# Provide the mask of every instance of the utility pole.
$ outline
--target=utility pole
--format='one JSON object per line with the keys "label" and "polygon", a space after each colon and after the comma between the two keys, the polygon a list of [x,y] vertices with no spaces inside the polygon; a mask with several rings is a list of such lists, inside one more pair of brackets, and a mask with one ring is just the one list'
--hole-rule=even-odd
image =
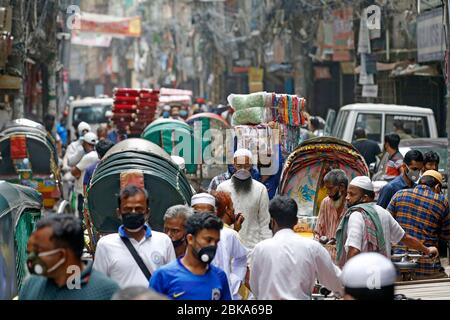
{"label": "utility pole", "polygon": [[26,54],[25,33],[25,21],[23,21],[24,9],[25,0],[12,0],[11,5],[13,10],[12,35],[14,36],[12,53],[8,63],[7,72],[11,75],[19,77],[22,79],[20,88],[15,95],[13,106],[13,119],[24,118],[24,112],[24,63]]}

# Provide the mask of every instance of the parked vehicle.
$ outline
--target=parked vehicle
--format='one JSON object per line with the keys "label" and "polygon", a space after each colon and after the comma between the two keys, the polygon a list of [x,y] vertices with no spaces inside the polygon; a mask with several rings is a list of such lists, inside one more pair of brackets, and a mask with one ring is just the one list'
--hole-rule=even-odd
{"label": "parked vehicle", "polygon": [[107,112],[112,110],[112,107],[114,100],[105,96],[97,98],[90,98],[90,97],[79,100],[71,101],[69,108],[69,113],[68,117],[67,128],[70,132],[70,137],[71,141],[76,140],[76,130],[79,123],[83,121],[89,124],[93,132],[96,132],[97,128],[102,124],[107,124],[109,120],[106,115]]}
{"label": "parked vehicle", "polygon": [[0,136],[0,180],[4,180],[13,183],[19,184],[33,188],[42,194],[43,198],[43,205],[45,209],[52,210],[62,202],[61,191],[61,182],[58,157],[54,140],[47,132],[42,125],[33,121],[26,119],[18,119],[8,123]]}
{"label": "parked vehicle", "polygon": [[40,193],[33,189],[3,181],[0,181],[0,266],[0,300],[10,300],[16,297],[28,272],[26,265],[27,253],[27,245],[28,239],[35,227],[35,223],[40,219],[42,207],[42,198]]}
{"label": "parked vehicle", "polygon": [[[354,132],[356,128],[361,127],[365,129],[368,138],[378,142],[382,148],[384,141],[384,135],[391,133],[396,133],[394,123],[399,123],[403,126],[404,134],[398,134],[402,137],[407,136],[410,138],[438,138],[438,133],[435,118],[432,110],[427,108],[395,105],[362,103],[358,103],[345,106],[341,108],[334,123],[331,135],[350,143],[354,140]],[[333,116],[333,112],[328,114],[327,123],[328,134],[330,134],[330,129]]]}

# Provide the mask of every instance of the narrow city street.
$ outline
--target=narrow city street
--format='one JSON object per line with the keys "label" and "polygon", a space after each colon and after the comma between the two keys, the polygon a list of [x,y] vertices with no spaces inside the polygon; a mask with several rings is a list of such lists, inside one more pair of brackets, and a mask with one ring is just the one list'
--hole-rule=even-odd
{"label": "narrow city street", "polygon": [[448,199],[450,67],[450,1],[398,0],[115,0],[0,0],[0,300],[189,300],[177,314],[210,316],[211,308],[195,306],[195,301],[214,300],[231,301],[261,315],[273,315],[272,304],[257,304],[264,300],[450,300],[450,219]]}

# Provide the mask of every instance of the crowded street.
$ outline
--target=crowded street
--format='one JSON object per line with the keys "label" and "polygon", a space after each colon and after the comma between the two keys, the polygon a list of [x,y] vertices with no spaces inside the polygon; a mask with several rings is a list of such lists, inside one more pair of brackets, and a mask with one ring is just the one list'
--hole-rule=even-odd
{"label": "crowded street", "polygon": [[174,313],[208,317],[217,311],[206,305],[196,307],[195,301],[215,300],[252,303],[225,307],[225,313],[237,315],[274,315],[273,305],[256,301],[277,300],[450,300],[450,219],[448,199],[449,55],[449,1],[260,0],[236,1],[103,0],[55,1],[0,0],[0,300],[191,300]]}

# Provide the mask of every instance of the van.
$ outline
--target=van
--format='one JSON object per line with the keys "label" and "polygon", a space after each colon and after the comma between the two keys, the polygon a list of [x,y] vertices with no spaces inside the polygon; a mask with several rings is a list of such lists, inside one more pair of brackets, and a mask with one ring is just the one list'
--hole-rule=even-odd
{"label": "van", "polygon": [[[356,128],[360,127],[365,129],[368,139],[378,142],[381,148],[383,148],[384,142],[384,137],[386,134],[395,133],[394,126],[394,122],[403,125],[404,134],[411,138],[438,138],[438,133],[435,118],[432,110],[427,108],[382,104],[360,103],[345,106],[341,108],[338,114],[332,130],[331,135],[350,143],[354,140],[354,132]],[[329,129],[332,122],[333,113],[330,113],[327,122],[327,126]]]}
{"label": "van", "polygon": [[92,132],[96,133],[97,128],[102,124],[107,124],[109,120],[106,113],[112,110],[112,106],[114,101],[112,98],[105,97],[93,98],[88,97],[80,100],[76,100],[71,102],[69,108],[69,112],[67,125],[67,129],[70,130],[70,138],[73,142],[76,138],[76,131],[79,123],[84,121],[90,125]]}

